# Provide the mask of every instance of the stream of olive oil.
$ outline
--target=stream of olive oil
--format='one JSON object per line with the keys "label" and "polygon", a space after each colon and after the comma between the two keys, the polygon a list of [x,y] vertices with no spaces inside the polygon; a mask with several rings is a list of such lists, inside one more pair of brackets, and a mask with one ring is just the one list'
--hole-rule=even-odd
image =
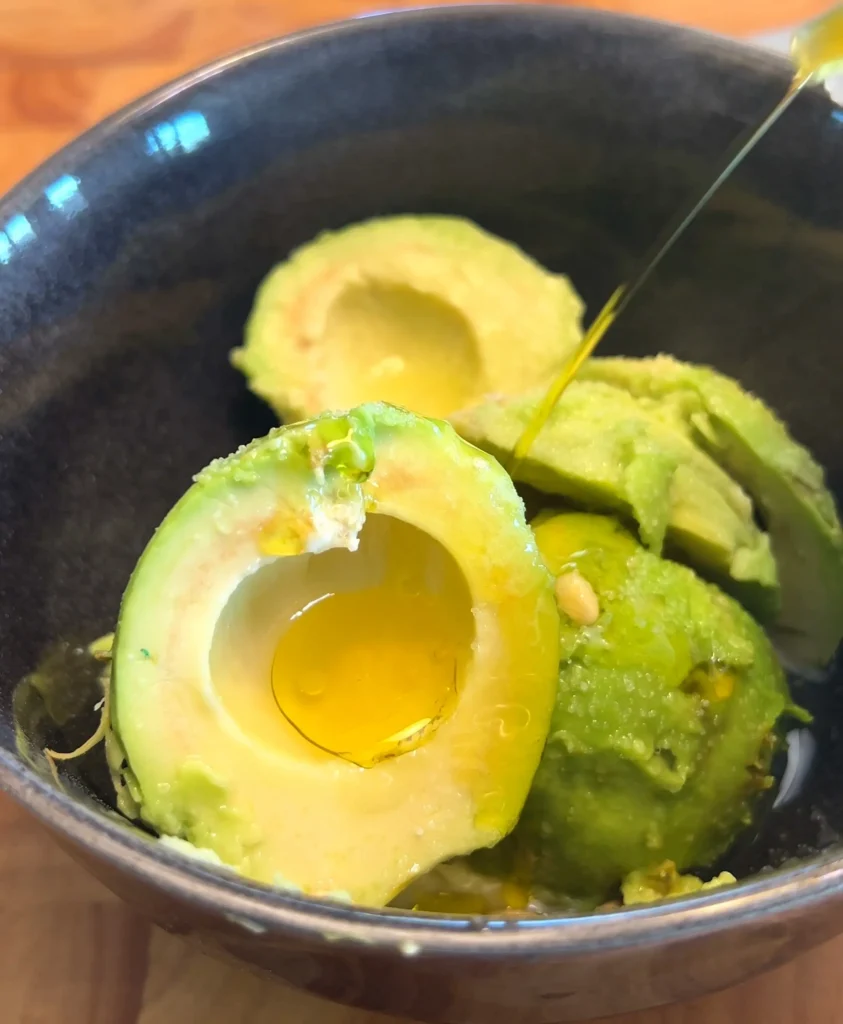
{"label": "stream of olive oil", "polygon": [[820,82],[843,69],[843,5],[839,5],[804,27],[792,38],[791,54],[795,70],[789,89],[762,122],[741,135],[725,156],[720,169],[701,195],[680,209],[644,255],[627,281],[618,286],[590,325],[577,349],[552,383],[521,434],[513,454],[513,472],[526,455],[551,414],[563,392],[606,333],[649,279],[663,259],[721,186],[788,108],[804,87]]}

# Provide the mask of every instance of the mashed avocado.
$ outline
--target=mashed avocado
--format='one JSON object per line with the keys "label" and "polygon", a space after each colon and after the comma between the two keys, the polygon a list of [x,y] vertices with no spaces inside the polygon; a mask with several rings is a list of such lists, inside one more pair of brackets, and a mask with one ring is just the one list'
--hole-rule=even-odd
{"label": "mashed avocado", "polygon": [[729,872],[723,871],[705,883],[693,874],[680,874],[673,862],[668,860],[650,868],[633,871],[625,878],[621,886],[621,895],[625,906],[649,903],[661,900],[718,888],[735,883],[737,879]]}
{"label": "mashed avocado", "polygon": [[696,577],[688,568],[652,555],[611,518],[573,513],[542,517],[535,523],[536,540],[549,568],[561,581],[575,573],[593,593],[600,611],[592,622],[563,612],[561,630],[562,656],[556,706],[545,751],[514,838],[519,858],[528,861],[535,888],[599,902],[610,895],[630,872],[663,860],[672,860],[680,871],[714,862],[750,820],[754,797],[772,782],[767,775],[777,722],[789,702],[785,680],[763,631],[736,602]]}

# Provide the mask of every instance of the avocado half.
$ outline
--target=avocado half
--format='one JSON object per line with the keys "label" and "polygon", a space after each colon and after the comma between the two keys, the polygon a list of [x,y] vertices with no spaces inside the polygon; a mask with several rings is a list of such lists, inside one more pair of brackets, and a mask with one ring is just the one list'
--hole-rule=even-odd
{"label": "avocado half", "polygon": [[573,577],[592,590],[600,613],[585,625],[563,613],[558,694],[546,749],[513,841],[521,863],[527,864],[535,889],[599,902],[611,895],[629,873],[669,860],[680,870],[713,864],[750,820],[757,795],[773,783],[768,773],[778,722],[790,702],[785,678],[764,632],[736,601],[699,579],[689,568],[653,555],[612,518],[582,513],[545,514],[535,521],[536,538],[547,565],[557,577],[557,594],[567,595],[571,588],[561,584]]}
{"label": "avocado half", "polygon": [[490,392],[515,393],[548,380],[580,340],[582,303],[566,277],[549,272],[516,247],[462,218],[430,215],[384,217],[320,235],[271,271],[261,285],[246,326],[244,345],[232,354],[232,362],[243,372],[252,391],[267,401],[284,420],[296,420],[378,399],[430,416],[444,416]]}
{"label": "avocado half", "polygon": [[[558,618],[551,583],[510,480],[494,460],[469,446],[447,425],[377,403],[275,431],[206,468],[158,529],[138,563],[123,599],[113,650],[111,709],[115,767],[136,800],[141,818],[172,842],[257,880],[320,895],[343,893],[356,902],[382,906],[413,877],[448,857],[493,844],[513,828],[522,807],[546,738],[558,665]],[[402,646],[389,647],[392,627],[406,630],[440,606],[446,609],[453,651],[453,691],[427,718],[403,723],[388,717],[414,697],[416,663],[409,657],[388,679],[388,692],[369,693],[367,679]],[[279,704],[274,675],[286,672],[278,643],[324,598],[336,600],[332,631],[294,655],[291,685],[302,683],[297,710],[319,725],[320,692],[307,674],[313,666],[344,664],[344,677],[326,681],[345,711],[332,727],[356,737],[357,753],[319,743]],[[389,742],[372,750],[371,722],[382,715],[391,721]],[[346,608],[379,608],[370,622]],[[377,603],[378,588],[389,584],[389,600]],[[418,659],[437,655],[420,645]]]}

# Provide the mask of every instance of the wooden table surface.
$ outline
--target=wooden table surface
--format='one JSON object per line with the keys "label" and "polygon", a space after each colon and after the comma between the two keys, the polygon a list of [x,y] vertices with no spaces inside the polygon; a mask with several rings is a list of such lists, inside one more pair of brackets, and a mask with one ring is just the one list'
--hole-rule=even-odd
{"label": "wooden table surface", "polygon": [[[0,797],[0,1021],[4,1024],[374,1024],[387,1018],[349,1011],[294,992],[212,960],[138,918],[66,857],[36,825],[6,798]],[[65,141],[125,102],[196,65],[236,47],[311,24],[381,7],[417,6],[419,0],[164,0],[0,0],[0,194]],[[617,1019],[626,1024],[843,1024],[843,937],[773,973],[695,1003]],[[608,0],[594,5],[673,20],[736,35],[766,32],[797,23],[827,7],[831,0]]]}

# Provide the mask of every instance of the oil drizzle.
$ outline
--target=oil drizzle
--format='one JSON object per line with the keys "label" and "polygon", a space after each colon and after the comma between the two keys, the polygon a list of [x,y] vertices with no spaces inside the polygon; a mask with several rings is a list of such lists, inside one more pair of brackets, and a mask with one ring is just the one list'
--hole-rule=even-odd
{"label": "oil drizzle", "polygon": [[749,153],[786,111],[798,95],[809,83],[825,79],[843,67],[843,5],[839,5],[806,26],[793,38],[791,53],[796,70],[787,92],[758,126],[748,128],[728,150],[720,170],[701,195],[679,210],[640,260],[633,274],[614,291],[589,327],[577,349],[550,386],[528,422],[515,447],[510,472],[514,474],[553,411],[563,392],[609,329],[640,290],[698,214]]}

